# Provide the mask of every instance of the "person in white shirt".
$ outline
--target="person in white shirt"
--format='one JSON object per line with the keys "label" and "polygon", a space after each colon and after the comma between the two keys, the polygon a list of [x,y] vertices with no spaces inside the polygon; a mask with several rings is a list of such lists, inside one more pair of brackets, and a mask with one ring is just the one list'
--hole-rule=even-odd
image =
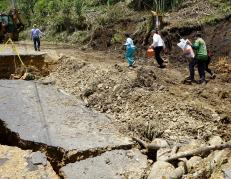
{"label": "person in white shirt", "polygon": [[136,48],[134,44],[132,38],[131,40],[130,35],[129,33],[125,33],[125,35],[127,39],[126,38],[126,43],[124,44],[126,47],[125,57],[128,63],[129,67],[133,67],[135,63],[135,59],[133,58],[135,58],[135,54]]}
{"label": "person in white shirt", "polygon": [[155,52],[155,56],[157,63],[158,63],[160,68],[165,68],[164,61],[161,57],[160,55],[162,50],[165,49],[165,45],[163,40],[159,34],[159,33],[158,29],[156,29],[152,31],[153,37],[153,42],[151,46],[149,47],[152,48],[153,48]]}

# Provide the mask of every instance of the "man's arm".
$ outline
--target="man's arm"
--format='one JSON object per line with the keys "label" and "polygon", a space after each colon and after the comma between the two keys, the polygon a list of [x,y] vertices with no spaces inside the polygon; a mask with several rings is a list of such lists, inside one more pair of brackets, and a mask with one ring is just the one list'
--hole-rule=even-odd
{"label": "man's arm", "polygon": [[198,50],[200,46],[200,43],[197,39],[194,44],[192,46],[193,49]]}
{"label": "man's arm", "polygon": [[40,28],[39,30],[39,35],[43,36],[44,35],[46,34],[42,32],[41,32]]}

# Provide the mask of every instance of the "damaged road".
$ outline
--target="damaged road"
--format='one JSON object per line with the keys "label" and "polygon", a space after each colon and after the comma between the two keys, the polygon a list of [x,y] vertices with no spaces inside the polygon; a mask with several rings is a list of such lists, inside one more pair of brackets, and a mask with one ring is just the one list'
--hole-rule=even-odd
{"label": "damaged road", "polygon": [[[6,145],[17,146],[23,149],[27,149],[35,151],[39,150],[45,153],[54,169],[61,177],[79,178],[79,174],[84,179],[84,175],[76,171],[71,165],[66,165],[69,163],[76,163],[76,165],[84,167],[87,164],[78,161],[92,158],[96,166],[98,162],[102,163],[102,160],[113,161],[113,165],[109,162],[103,162],[106,165],[111,165],[115,177],[121,178],[122,175],[128,175],[136,173],[136,177],[140,179],[147,165],[147,157],[142,155],[138,150],[134,151],[132,142],[130,138],[120,134],[115,128],[111,120],[102,114],[94,112],[85,107],[80,100],[78,100],[72,96],[65,94],[50,86],[45,86],[41,84],[27,81],[16,81],[0,80],[0,126],[1,130],[0,135],[0,140],[1,144]],[[137,171],[137,167],[126,167],[128,168],[114,167],[120,165],[121,161],[113,159],[120,157],[123,154],[124,164],[132,162],[137,166],[142,165],[141,169]],[[93,168],[88,171],[90,176],[97,177],[97,174]],[[104,152],[107,157],[103,158],[98,156]],[[99,175],[107,175],[103,169]],[[61,173],[59,169],[65,166]],[[132,160],[131,157],[127,152],[132,154]],[[97,155],[99,159],[95,158]]]}

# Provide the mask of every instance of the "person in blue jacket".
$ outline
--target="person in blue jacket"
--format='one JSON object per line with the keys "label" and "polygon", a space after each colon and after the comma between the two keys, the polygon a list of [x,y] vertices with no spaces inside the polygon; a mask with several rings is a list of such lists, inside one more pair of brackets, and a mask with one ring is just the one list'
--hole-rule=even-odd
{"label": "person in blue jacket", "polygon": [[41,32],[39,28],[38,29],[36,23],[35,25],[34,23],[33,28],[31,31],[31,39],[32,39],[34,43],[34,48],[36,52],[37,50],[40,51],[40,39],[42,35],[43,35],[45,34]]}

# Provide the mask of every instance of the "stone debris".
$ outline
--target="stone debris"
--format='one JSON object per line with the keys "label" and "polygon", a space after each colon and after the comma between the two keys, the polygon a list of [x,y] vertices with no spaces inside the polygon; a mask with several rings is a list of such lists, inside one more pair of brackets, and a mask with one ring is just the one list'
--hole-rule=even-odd
{"label": "stone debris", "polygon": [[174,174],[175,170],[175,167],[171,164],[166,162],[160,161],[158,161],[154,163],[152,167],[150,175],[149,174],[148,179],[161,179],[165,178],[167,179],[169,178],[176,179],[174,175],[176,174]]}
{"label": "stone debris", "polygon": [[47,159],[45,154],[40,152],[40,151],[36,152],[33,152],[30,157],[31,161],[34,165],[40,165],[41,164],[45,166],[47,165]]}
{"label": "stone debris", "polygon": [[209,145],[219,145],[223,143],[224,143],[224,142],[220,136],[213,136],[213,138],[212,136],[208,142]]}

